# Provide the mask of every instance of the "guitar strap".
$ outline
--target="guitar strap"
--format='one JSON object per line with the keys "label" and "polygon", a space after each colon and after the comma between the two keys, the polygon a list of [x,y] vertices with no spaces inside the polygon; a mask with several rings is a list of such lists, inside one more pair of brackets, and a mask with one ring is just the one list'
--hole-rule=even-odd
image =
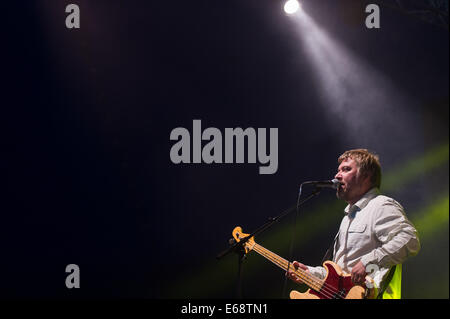
{"label": "guitar strap", "polygon": [[332,243],[328,249],[327,250],[324,256],[323,256],[321,264],[328,260],[332,260],[333,259],[334,251],[334,247],[340,232],[339,233],[339,229],[337,233],[338,234],[336,234]]}

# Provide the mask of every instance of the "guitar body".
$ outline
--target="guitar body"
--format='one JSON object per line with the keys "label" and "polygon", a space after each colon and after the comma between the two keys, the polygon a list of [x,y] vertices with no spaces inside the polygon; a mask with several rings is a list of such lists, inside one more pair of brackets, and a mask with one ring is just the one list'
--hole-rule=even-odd
{"label": "guitar body", "polygon": [[304,294],[294,290],[290,292],[290,299],[332,299],[336,298],[341,299],[362,299],[367,298],[366,289],[362,286],[358,285],[354,285],[351,279],[351,275],[343,273],[340,267],[332,261],[326,261],[323,265],[327,271],[327,274],[324,283],[319,291],[308,289]]}

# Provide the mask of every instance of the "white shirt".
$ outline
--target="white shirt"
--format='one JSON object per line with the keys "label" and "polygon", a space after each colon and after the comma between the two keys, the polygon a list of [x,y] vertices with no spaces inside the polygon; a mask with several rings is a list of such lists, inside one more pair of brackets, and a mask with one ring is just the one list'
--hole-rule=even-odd
{"label": "white shirt", "polygon": [[[352,268],[361,260],[370,276],[374,279],[376,287],[380,287],[381,282],[388,272],[391,266],[403,263],[410,256],[416,255],[420,249],[420,244],[416,230],[410,221],[406,217],[402,206],[393,199],[379,194],[377,189],[373,188],[364,195],[353,205],[348,205],[345,209],[345,215],[342,220],[334,247],[333,261],[341,267],[344,272],[351,273]],[[322,279],[326,276],[326,268],[320,267],[308,267],[311,273]]]}

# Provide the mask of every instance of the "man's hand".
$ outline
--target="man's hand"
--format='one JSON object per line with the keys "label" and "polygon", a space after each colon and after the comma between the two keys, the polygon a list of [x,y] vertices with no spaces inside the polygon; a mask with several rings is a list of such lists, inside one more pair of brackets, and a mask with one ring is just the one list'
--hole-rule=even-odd
{"label": "man's hand", "polygon": [[[303,283],[293,271],[288,271],[288,273],[286,274],[290,279],[299,284]],[[296,261],[295,260],[292,264],[296,270],[299,268],[304,270],[308,272],[308,267],[303,264]]]}
{"label": "man's hand", "polygon": [[359,261],[352,269],[351,276],[352,282],[355,284],[362,284],[365,282],[365,278],[367,274],[366,271],[365,267],[361,261]]}

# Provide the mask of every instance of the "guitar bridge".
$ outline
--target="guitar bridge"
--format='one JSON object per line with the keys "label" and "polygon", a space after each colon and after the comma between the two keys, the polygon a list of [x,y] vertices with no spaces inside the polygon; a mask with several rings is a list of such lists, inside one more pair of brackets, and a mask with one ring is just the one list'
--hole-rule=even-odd
{"label": "guitar bridge", "polygon": [[334,292],[333,299],[345,299],[347,292],[345,289],[342,289],[340,290],[335,293]]}

